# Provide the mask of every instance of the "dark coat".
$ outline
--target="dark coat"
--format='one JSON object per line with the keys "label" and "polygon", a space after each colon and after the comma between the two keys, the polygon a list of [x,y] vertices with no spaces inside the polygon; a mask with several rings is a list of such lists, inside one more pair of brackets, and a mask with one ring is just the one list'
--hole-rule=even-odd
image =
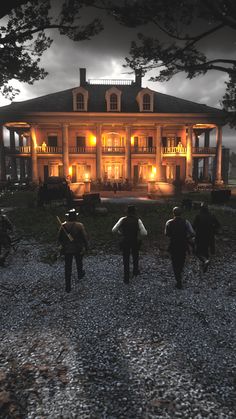
{"label": "dark coat", "polygon": [[[66,254],[79,254],[84,252],[88,247],[88,241],[87,234],[83,225],[84,224],[74,221],[68,221],[63,223],[59,231],[58,240],[61,245],[62,245],[63,253]],[[71,236],[73,240],[71,241],[68,237],[66,233],[67,232]]]}

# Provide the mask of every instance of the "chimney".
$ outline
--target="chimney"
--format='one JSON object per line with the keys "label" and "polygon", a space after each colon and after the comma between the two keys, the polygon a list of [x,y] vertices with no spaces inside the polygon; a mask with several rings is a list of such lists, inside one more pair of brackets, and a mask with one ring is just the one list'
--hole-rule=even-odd
{"label": "chimney", "polygon": [[135,69],[135,82],[136,86],[141,87],[142,87],[142,69]]}
{"label": "chimney", "polygon": [[86,84],[86,68],[80,68],[80,86],[82,86]]}

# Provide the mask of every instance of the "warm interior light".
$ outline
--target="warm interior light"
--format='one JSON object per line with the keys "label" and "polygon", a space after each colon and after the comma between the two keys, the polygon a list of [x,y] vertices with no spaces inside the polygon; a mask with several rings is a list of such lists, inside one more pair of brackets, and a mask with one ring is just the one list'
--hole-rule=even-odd
{"label": "warm interior light", "polygon": [[157,168],[153,166],[152,169],[152,173],[155,174],[156,174],[157,169],[155,169]]}
{"label": "warm interior light", "polygon": [[131,137],[131,144],[133,147],[134,143],[134,137]]}
{"label": "warm interior light", "polygon": [[90,138],[90,142],[91,146],[95,146],[96,144],[96,137],[93,135],[91,135]]}
{"label": "warm interior light", "polygon": [[69,166],[69,175],[72,176],[72,166]]}
{"label": "warm interior light", "polygon": [[84,176],[85,181],[88,181],[89,179],[89,173],[85,173]]}

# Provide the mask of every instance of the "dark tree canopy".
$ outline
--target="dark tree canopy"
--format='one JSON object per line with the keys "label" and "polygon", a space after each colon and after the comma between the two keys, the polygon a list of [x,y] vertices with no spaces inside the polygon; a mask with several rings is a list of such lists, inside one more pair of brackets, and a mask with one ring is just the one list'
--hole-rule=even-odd
{"label": "dark tree canopy", "polygon": [[[212,70],[222,72],[228,75],[225,95],[222,102],[225,108],[232,111],[236,110],[236,60],[230,56],[209,57],[204,50],[204,41],[210,39],[214,40],[214,36],[225,30],[231,30],[232,34],[236,31],[236,0],[85,0],[57,0],[57,9],[51,9],[53,0],[8,0],[0,5],[0,17],[3,17],[0,38],[0,90],[4,95],[13,97],[15,93],[9,83],[13,79],[32,84],[36,80],[44,78],[47,74],[45,70],[40,67],[40,58],[45,50],[50,47],[52,40],[52,30],[57,29],[61,35],[65,35],[74,41],[90,39],[104,28],[100,19],[93,19],[87,24],[83,24],[82,11],[87,7],[103,10],[104,14],[108,14],[122,25],[135,28],[141,26],[144,33],[139,33],[137,39],[132,42],[129,56],[126,60],[126,66],[134,70],[140,69],[143,74],[149,70],[156,69],[157,75],[150,80],[157,81],[167,81],[177,73],[184,72],[191,79],[199,75],[203,75]],[[234,112],[232,112],[232,122],[236,119]]]}
{"label": "dark tree canopy", "polygon": [[212,58],[208,57],[204,51],[204,41],[225,30],[236,31],[236,0],[132,0],[128,1],[124,0],[118,1],[108,1],[111,15],[122,24],[129,27],[137,27],[141,25],[152,25],[156,36],[150,36],[139,32],[137,39],[132,42],[130,52],[130,57],[126,58],[127,66],[133,69],[140,69],[144,73],[149,70],[157,69],[157,75],[150,80],[157,81],[167,81],[177,73],[185,72],[189,79],[206,73],[211,70],[222,72],[228,75],[228,81],[226,85],[226,92],[222,102],[226,110],[236,111],[236,58],[221,56]]}
{"label": "dark tree canopy", "polygon": [[11,81],[15,79],[21,82],[25,82],[32,84],[37,80],[42,79],[47,75],[47,71],[40,67],[40,59],[45,50],[50,47],[53,40],[48,34],[50,30],[58,30],[60,34],[65,35],[74,41],[88,40],[102,30],[102,24],[98,19],[94,19],[90,22],[86,24],[81,23],[81,12],[83,7],[89,4],[89,0],[81,0],[73,6],[74,1],[59,1],[57,5],[59,10],[57,14],[51,8],[51,0],[9,0],[0,3],[0,17],[3,18],[0,24],[0,91],[5,97],[12,98],[19,92],[11,86]]}

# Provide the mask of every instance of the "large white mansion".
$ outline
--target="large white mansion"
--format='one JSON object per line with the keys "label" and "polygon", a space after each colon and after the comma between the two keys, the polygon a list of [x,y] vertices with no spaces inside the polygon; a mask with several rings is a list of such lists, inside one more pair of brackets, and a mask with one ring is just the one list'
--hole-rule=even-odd
{"label": "large white mansion", "polygon": [[[210,169],[216,185],[222,184],[222,127],[227,119],[225,113],[218,109],[164,94],[142,87],[142,80],[137,72],[135,80],[86,80],[86,69],[80,68],[80,86],[22,102],[16,102],[0,108],[0,155],[1,163],[0,180],[4,181],[6,177],[5,156],[11,162],[11,178],[16,179],[18,173],[22,179],[27,177],[36,183],[50,176],[70,176],[72,182],[79,182],[85,179],[118,180],[127,180],[136,184],[146,182],[151,179],[161,183],[177,180],[187,183],[197,182],[199,177],[199,161],[202,168],[201,179],[209,180]],[[5,146],[3,140],[3,127],[8,128],[10,135],[10,147]]]}

